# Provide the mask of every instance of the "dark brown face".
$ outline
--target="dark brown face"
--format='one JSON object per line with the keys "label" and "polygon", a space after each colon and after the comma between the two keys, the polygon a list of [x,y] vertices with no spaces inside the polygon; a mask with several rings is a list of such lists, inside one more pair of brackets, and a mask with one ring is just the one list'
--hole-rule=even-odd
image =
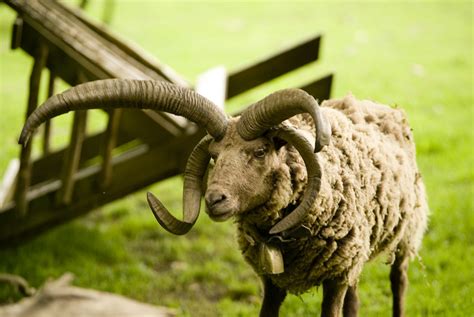
{"label": "dark brown face", "polygon": [[250,141],[243,140],[236,132],[231,121],[225,137],[219,142],[213,141],[209,146],[209,152],[212,158],[205,196],[208,215],[215,221],[224,221],[237,214],[243,213],[265,203],[270,198],[273,184],[273,172],[279,163],[279,159],[273,143],[270,139],[263,137]]}

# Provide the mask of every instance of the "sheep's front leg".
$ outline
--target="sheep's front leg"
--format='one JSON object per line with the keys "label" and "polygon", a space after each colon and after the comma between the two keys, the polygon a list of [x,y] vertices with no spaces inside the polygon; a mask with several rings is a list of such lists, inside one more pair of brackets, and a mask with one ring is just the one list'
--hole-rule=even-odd
{"label": "sheep's front leg", "polygon": [[279,317],[279,309],[285,298],[287,293],[285,290],[281,289],[272,283],[270,279],[266,277],[262,277],[264,292],[264,296],[262,306],[260,312],[260,317]]}
{"label": "sheep's front leg", "polygon": [[341,315],[344,299],[348,286],[348,285],[338,280],[327,280],[323,282],[323,297],[321,317],[340,317]]}
{"label": "sheep's front leg", "polygon": [[356,284],[352,286],[349,286],[346,293],[344,298],[343,311],[343,316],[346,317],[357,317],[358,315],[359,305],[359,301],[357,291],[357,284]]}
{"label": "sheep's front leg", "polygon": [[391,287],[393,298],[393,305],[392,309],[393,313],[393,317],[404,317],[404,297],[408,284],[408,278],[407,274],[408,266],[408,257],[397,256],[394,263],[392,264],[391,269],[390,275]]}

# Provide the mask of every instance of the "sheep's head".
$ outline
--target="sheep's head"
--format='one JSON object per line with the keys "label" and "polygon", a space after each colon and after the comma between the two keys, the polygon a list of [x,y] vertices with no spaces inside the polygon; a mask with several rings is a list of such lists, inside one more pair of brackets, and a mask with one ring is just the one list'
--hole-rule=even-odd
{"label": "sheep's head", "polygon": [[[291,144],[300,152],[308,171],[308,184],[301,204],[291,213],[273,227],[269,233],[278,233],[293,227],[303,220],[313,202],[320,185],[319,171],[314,153],[329,143],[330,126],[320,112],[316,100],[303,91],[296,89],[282,90],[270,95],[246,109],[239,118],[230,118],[210,101],[191,90],[164,82],[117,79],[108,79],[79,85],[49,99],[31,114],[23,129],[19,143],[25,144],[35,129],[44,121],[72,110],[126,108],[149,109],[167,112],[185,117],[206,129],[208,133],[193,150],[185,167],[183,202],[184,216],[183,222],[172,216],[156,197],[148,192],[147,199],[157,221],[167,230],[175,234],[186,234],[198,218],[202,193],[202,181],[211,157],[215,165],[210,174],[207,191],[205,196],[210,216],[215,220],[224,220],[238,213],[242,213],[263,203],[269,197],[272,187],[272,170],[278,162],[277,149],[273,140],[278,139]],[[315,122],[316,138],[314,149],[297,131],[281,124],[285,119],[300,113],[309,113]]]}
{"label": "sheep's head", "polygon": [[211,157],[211,166],[208,178],[205,199],[209,216],[216,221],[226,220],[234,215],[242,213],[263,204],[269,199],[273,186],[273,173],[281,163],[271,136],[264,136],[248,141],[244,140],[236,131],[237,119],[230,119],[226,134],[221,140],[212,140],[209,146],[209,153]]}

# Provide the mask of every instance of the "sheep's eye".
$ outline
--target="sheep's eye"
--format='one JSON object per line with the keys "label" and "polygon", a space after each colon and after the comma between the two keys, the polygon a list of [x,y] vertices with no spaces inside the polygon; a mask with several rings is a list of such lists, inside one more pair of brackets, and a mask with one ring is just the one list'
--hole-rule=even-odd
{"label": "sheep's eye", "polygon": [[263,158],[265,156],[266,152],[265,148],[259,148],[254,151],[254,156],[257,158]]}
{"label": "sheep's eye", "polygon": [[218,155],[216,154],[211,154],[211,160],[212,162],[216,162],[218,157]]}

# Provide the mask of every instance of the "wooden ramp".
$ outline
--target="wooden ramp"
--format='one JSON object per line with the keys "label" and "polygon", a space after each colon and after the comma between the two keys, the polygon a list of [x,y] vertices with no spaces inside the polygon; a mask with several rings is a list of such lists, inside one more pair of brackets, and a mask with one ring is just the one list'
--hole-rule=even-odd
{"label": "wooden ramp", "polygon": [[[105,131],[92,135],[86,135],[87,111],[81,111],[74,114],[70,140],[67,147],[53,151],[49,147],[50,133],[49,127],[51,123],[46,124],[42,135],[43,151],[39,159],[31,160],[31,143],[21,151],[19,164],[12,163],[5,177],[0,195],[0,246],[7,246],[25,239],[159,181],[181,173],[189,153],[205,132],[183,118],[154,111],[122,109],[108,112],[108,123]],[[34,58],[34,64],[30,75],[29,94],[26,117],[38,106],[38,93],[42,69],[47,68],[50,74],[48,95],[54,94],[54,80],[59,77],[71,85],[99,79],[114,78],[125,78],[163,80],[189,87],[189,83],[171,69],[135,45],[117,36],[104,27],[90,20],[78,10],[63,5],[53,0],[34,1],[22,0],[4,0],[6,4],[19,13],[13,28],[12,48],[21,48]],[[290,71],[317,60],[321,39],[319,35],[302,43],[272,55],[234,72],[228,72],[222,67],[216,67],[201,75],[197,81],[195,90],[224,108],[225,101]],[[332,74],[301,87],[320,100],[329,98],[332,81]]]}

